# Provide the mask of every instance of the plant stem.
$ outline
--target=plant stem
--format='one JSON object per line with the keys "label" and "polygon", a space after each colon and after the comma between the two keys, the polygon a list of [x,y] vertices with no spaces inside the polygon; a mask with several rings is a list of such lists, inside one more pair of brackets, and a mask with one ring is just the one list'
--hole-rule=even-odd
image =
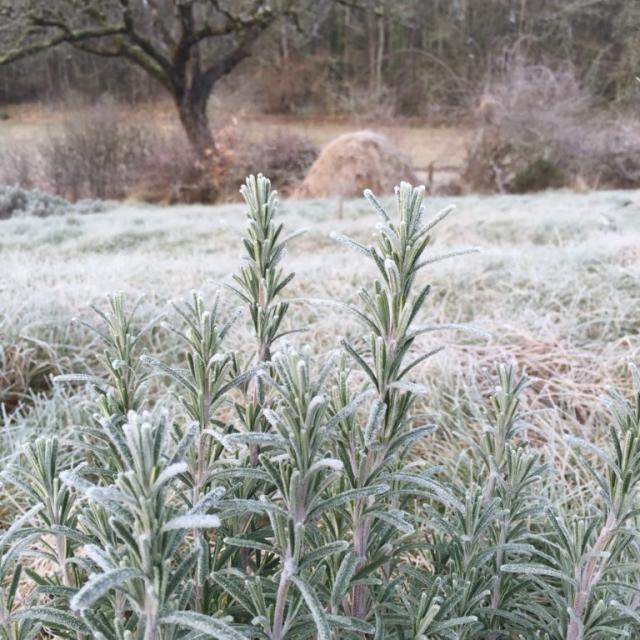
{"label": "plant stem", "polygon": [[577,588],[570,614],[571,618],[567,630],[566,640],[582,640],[584,636],[583,631],[583,616],[591,591],[597,582],[599,575],[596,570],[599,557],[605,550],[618,524],[616,514],[611,511],[591,551],[586,558],[586,563],[581,561],[576,570],[576,576]]}
{"label": "plant stem", "polygon": [[285,606],[288,593],[291,582],[290,577],[290,572],[288,566],[290,560],[287,556],[285,560],[284,565],[280,579],[276,597],[276,602],[275,606],[273,627],[271,635],[271,640],[282,640],[283,634],[283,627]]}
{"label": "plant stem", "polygon": [[[208,420],[208,413],[209,393],[204,393],[205,399],[203,402],[203,418],[200,425],[198,439],[198,444],[196,452],[197,457],[196,468],[192,497],[192,504],[194,508],[200,500],[203,482],[204,470],[204,454],[202,433],[206,427]],[[204,585],[198,580],[196,584],[195,595],[195,610],[200,613],[204,610]],[[194,543],[197,545],[200,539],[204,534],[201,530],[196,529],[193,531],[194,539]],[[199,562],[203,562],[204,558],[200,558]]]}
{"label": "plant stem", "polygon": [[[199,500],[202,469],[202,456],[198,454],[197,469],[193,490],[193,505],[195,506]],[[203,612],[204,590],[204,585],[197,579],[195,590],[195,608],[196,612]],[[193,529],[194,543],[197,545],[203,533],[198,529]],[[203,561],[202,557],[199,562]]]}
{"label": "plant stem", "polygon": [[145,602],[144,606],[145,612],[145,629],[144,640],[161,640],[161,637],[158,632],[159,631],[158,618],[158,603],[154,588],[151,584],[147,584],[145,592]]}
{"label": "plant stem", "polygon": [[[65,587],[74,587],[67,562],[66,541],[64,537],[60,535],[56,535],[56,550],[58,563],[60,566],[62,574],[62,580]],[[76,639],[80,640],[82,636],[81,632],[76,632]]]}
{"label": "plant stem", "polygon": [[[356,567],[356,571],[360,570],[366,565],[368,544],[369,526],[369,519],[365,517],[359,519],[354,528],[354,552],[359,559]],[[367,591],[366,586],[361,584],[353,586],[352,599],[352,615],[357,618],[363,618],[366,614],[366,609]]]}

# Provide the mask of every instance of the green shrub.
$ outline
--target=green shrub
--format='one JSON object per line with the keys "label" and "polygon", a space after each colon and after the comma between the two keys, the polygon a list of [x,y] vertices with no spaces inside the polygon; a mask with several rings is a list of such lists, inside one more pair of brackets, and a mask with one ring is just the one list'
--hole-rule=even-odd
{"label": "green shrub", "polygon": [[37,191],[29,191],[16,186],[0,186],[0,219],[10,218],[16,216],[28,216],[32,215],[40,217],[45,217],[51,215],[61,215],[67,213],[73,209],[73,205],[61,198]]}
{"label": "green shrub", "polygon": [[[382,219],[372,245],[335,237],[370,260],[377,280],[361,290],[358,304],[315,300],[328,312],[336,306],[361,320],[361,336],[341,339],[339,351],[321,357],[277,343],[288,334],[286,287],[293,277],[281,265],[289,241],[276,217],[278,203],[267,179],[250,177],[242,191],[249,209],[244,264],[231,285],[253,325],[254,342],[231,351],[229,334],[239,315],[194,294],[190,302],[176,305],[174,332],[183,362],[175,366],[142,353],[143,336],[154,324],[141,327],[121,296],[113,297],[95,332],[103,344],[99,354],[104,375],[66,375],[59,382],[91,385],[97,393],[94,420],[29,444],[17,465],[4,472],[4,481],[22,496],[23,512],[0,538],[0,638],[24,640],[38,636],[114,640],[366,638],[431,640],[489,638],[568,640],[631,637],[640,631],[637,590],[637,503],[640,480],[640,375],[634,405],[613,393],[610,447],[604,451],[584,441],[571,442],[584,474],[559,473],[527,440],[528,427],[518,399],[526,383],[509,365],[497,367],[495,391],[482,415],[483,431],[459,426],[457,464],[436,466],[418,453],[431,446],[437,427],[425,421],[417,400],[425,390],[414,378],[418,365],[439,351],[418,352],[415,339],[444,327],[420,320],[431,287],[420,282],[423,270],[443,256],[429,254],[431,230],[451,209],[425,220],[422,191],[403,183],[397,190],[393,216],[369,191],[365,195]],[[163,382],[168,392],[153,406],[147,386]]]}
{"label": "green shrub", "polygon": [[14,217],[31,216],[40,217],[57,216],[71,214],[78,214],[82,215],[104,211],[107,205],[103,201],[82,200],[75,203],[71,203],[57,196],[36,190],[29,190],[15,186],[0,186],[0,220]]}
{"label": "green shrub", "polygon": [[513,193],[523,193],[539,191],[551,188],[561,188],[565,183],[565,176],[558,166],[549,160],[544,158],[536,158],[514,176],[512,186]]}

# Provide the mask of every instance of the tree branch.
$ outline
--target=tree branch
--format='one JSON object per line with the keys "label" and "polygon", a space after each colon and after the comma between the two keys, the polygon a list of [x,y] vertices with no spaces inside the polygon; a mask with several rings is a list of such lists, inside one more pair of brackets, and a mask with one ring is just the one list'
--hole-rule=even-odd
{"label": "tree branch", "polygon": [[123,21],[125,29],[125,34],[131,41],[134,47],[134,57],[129,58],[136,62],[140,57],[136,49],[138,49],[155,63],[154,65],[162,69],[167,78],[172,78],[173,72],[173,67],[170,59],[163,55],[161,51],[153,45],[151,41],[144,37],[137,31],[131,10],[130,4],[129,0],[119,0],[121,5]]}
{"label": "tree branch", "polygon": [[277,16],[270,12],[267,17],[257,21],[249,28],[243,28],[241,37],[232,50],[209,67],[202,75],[200,81],[203,90],[210,92],[215,82],[225,75],[229,73],[243,60],[251,55],[251,46],[256,39],[273,21]]}
{"label": "tree branch", "polygon": [[[13,62],[66,42],[73,44],[90,40],[103,38],[123,34],[123,26],[114,27],[116,26],[73,31],[63,30],[62,32],[43,41],[21,46],[9,51],[0,57],[0,66]],[[49,25],[60,29],[61,27],[57,25]]]}

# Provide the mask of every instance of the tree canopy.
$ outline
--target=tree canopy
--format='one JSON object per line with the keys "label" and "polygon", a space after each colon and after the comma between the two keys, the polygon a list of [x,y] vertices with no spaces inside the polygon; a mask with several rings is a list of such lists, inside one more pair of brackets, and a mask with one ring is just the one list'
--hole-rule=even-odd
{"label": "tree canopy", "polygon": [[208,123],[206,105],[214,85],[249,55],[262,34],[278,19],[292,19],[296,24],[302,3],[288,0],[273,3],[263,0],[102,0],[90,2],[74,0],[25,0],[21,2],[5,2],[1,7],[5,25],[2,36],[5,44],[0,50],[0,65],[10,63],[65,43],[79,50],[103,57],[122,58],[142,69],[161,84],[173,97],[181,120],[191,144],[201,152],[213,148],[214,143]]}

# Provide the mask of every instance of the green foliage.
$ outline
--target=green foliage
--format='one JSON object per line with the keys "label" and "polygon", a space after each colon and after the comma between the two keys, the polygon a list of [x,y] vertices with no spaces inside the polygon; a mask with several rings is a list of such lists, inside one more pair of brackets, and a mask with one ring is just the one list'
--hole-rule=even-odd
{"label": "green foliage", "polygon": [[551,161],[545,158],[537,158],[530,162],[523,170],[516,174],[513,180],[513,193],[524,193],[536,191],[540,191],[551,188],[561,188],[565,182],[565,177],[561,169]]}
{"label": "green foliage", "polygon": [[83,201],[73,204],[59,197],[35,190],[29,190],[16,186],[0,186],[0,220],[13,217],[25,217],[29,216],[42,217],[63,215],[96,213],[105,210],[105,203],[96,201]]}
{"label": "green foliage", "polygon": [[[376,280],[361,290],[358,304],[342,304],[363,326],[359,335],[343,339],[340,351],[323,356],[278,341],[293,331],[287,326],[290,303],[282,297],[292,277],[281,266],[288,240],[276,218],[279,203],[267,179],[250,177],[243,191],[249,213],[245,263],[231,288],[247,309],[255,341],[228,350],[238,313],[228,313],[219,297],[209,305],[196,293],[188,303],[175,305],[176,325],[165,325],[178,339],[177,362],[165,362],[140,354],[142,329],[122,296],[114,296],[94,331],[103,344],[100,376],[61,376],[60,382],[89,384],[96,390],[94,419],[30,444],[3,477],[25,509],[0,539],[0,637],[13,640],[34,639],[40,632],[63,638],[114,640],[176,640],[196,638],[286,640],[317,639],[430,640],[505,639],[586,640],[639,634],[637,504],[640,481],[640,377],[637,373],[634,403],[613,392],[610,443],[606,449],[575,439],[575,460],[594,481],[575,488],[528,442],[530,431],[520,400],[526,382],[512,366],[497,366],[495,388],[482,415],[482,433],[459,424],[457,464],[435,466],[419,455],[439,436],[420,411],[419,364],[437,352],[419,346],[419,337],[443,327],[422,321],[430,286],[419,281],[429,265],[445,256],[430,253],[431,231],[451,210],[426,219],[422,191],[403,183],[397,190],[393,214],[368,191],[365,195],[382,219],[372,245],[338,238],[372,262]],[[153,406],[145,388],[153,376],[167,391]],[[558,502],[556,484],[569,494]]]}

